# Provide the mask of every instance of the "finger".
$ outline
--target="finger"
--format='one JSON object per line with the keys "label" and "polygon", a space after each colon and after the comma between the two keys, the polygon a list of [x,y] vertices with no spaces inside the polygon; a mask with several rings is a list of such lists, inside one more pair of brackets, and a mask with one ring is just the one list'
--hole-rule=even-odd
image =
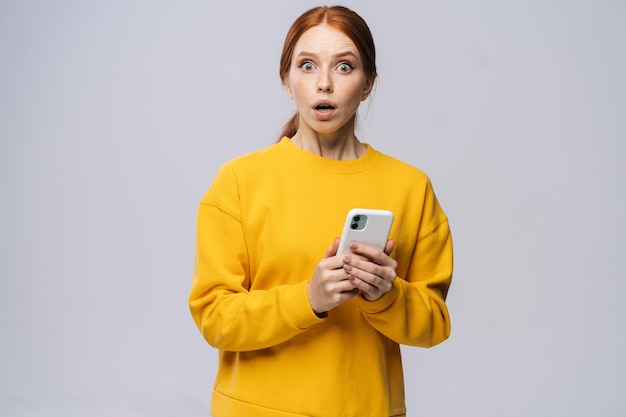
{"label": "finger", "polygon": [[[343,266],[345,270],[349,272],[354,271],[361,271],[366,274],[372,275],[374,280],[375,276],[386,280],[392,280],[396,277],[395,268],[395,260],[388,258],[386,254],[382,255],[389,259],[387,266],[383,261],[379,264],[375,263],[376,261],[367,258],[364,260],[353,257],[344,257],[343,260],[344,264]],[[369,282],[367,275],[357,274],[359,277],[364,279]]]}
{"label": "finger", "polygon": [[391,239],[388,239],[384,249],[384,253],[388,255],[390,255],[393,250],[393,249],[395,246],[395,240]]}
{"label": "finger", "polygon": [[[371,286],[384,291],[389,287],[389,281],[382,276],[375,273],[370,272],[360,269],[354,268],[350,265],[344,265],[344,270],[350,275],[353,285],[357,286],[360,281]],[[363,289],[360,285],[358,288]]]}
{"label": "finger", "polygon": [[361,255],[373,261],[377,261],[387,257],[387,255],[381,250],[373,246],[356,242],[352,242],[350,246],[351,251],[356,254]]}
{"label": "finger", "polygon": [[327,250],[324,257],[327,258],[329,258],[336,255],[338,248],[340,239],[339,238],[335,238],[332,244]]}
{"label": "finger", "polygon": [[338,298],[335,305],[339,305],[353,298],[359,294],[360,290],[357,288],[351,288],[353,289],[349,290],[343,292],[338,295]]}
{"label": "finger", "polygon": [[[393,266],[394,262],[388,255],[385,251],[379,249],[373,246],[359,243],[353,242],[350,246],[351,251],[356,254],[361,255],[367,258],[373,262],[378,265],[385,266]],[[390,247],[393,249],[394,243],[390,243],[388,242],[385,248]]]}
{"label": "finger", "polygon": [[343,302],[351,298],[359,292],[359,289],[355,286],[353,281],[349,278],[349,274],[344,274],[344,278],[338,281],[329,284],[326,288],[327,292],[330,297],[334,298],[337,303]]}
{"label": "finger", "polygon": [[360,279],[355,277],[353,277],[352,279],[354,287],[359,290],[363,296],[368,300],[372,301],[377,299],[381,297],[383,293],[380,289],[375,286]]}
{"label": "finger", "polygon": [[368,282],[356,277],[352,277],[353,285],[359,289],[364,298],[370,301],[374,301],[380,298],[392,288],[391,284],[385,280],[380,278],[376,279],[376,282]]}

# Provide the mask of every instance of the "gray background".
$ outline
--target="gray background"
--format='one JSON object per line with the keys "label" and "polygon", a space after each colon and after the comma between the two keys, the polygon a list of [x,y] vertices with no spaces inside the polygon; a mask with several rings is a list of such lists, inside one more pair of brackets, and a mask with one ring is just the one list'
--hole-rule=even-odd
{"label": "gray background", "polygon": [[[0,415],[9,416],[207,416],[217,353],[204,342],[189,316],[186,300],[192,274],[196,208],[219,165],[236,155],[272,144],[293,108],[278,79],[278,62],[284,36],[293,19],[318,2],[86,1],[1,0],[0,5],[0,275]],[[381,150],[422,168],[430,175],[453,228],[456,252],[455,280],[448,299],[453,321],[452,338],[434,350],[404,349],[409,416],[626,416],[624,351],[626,223],[624,217],[626,114],[626,3],[620,0],[408,1],[345,1],[369,22],[378,46],[380,79],[372,100],[362,107],[359,137]]]}

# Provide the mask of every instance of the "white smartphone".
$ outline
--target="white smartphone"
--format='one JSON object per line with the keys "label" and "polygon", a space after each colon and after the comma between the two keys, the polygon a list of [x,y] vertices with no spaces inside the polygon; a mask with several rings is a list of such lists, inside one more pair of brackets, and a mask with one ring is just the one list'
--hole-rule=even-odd
{"label": "white smartphone", "polygon": [[394,217],[392,212],[387,210],[382,210],[359,208],[354,208],[348,212],[343,229],[337,254],[351,253],[349,246],[353,241],[374,246],[382,250],[385,247]]}

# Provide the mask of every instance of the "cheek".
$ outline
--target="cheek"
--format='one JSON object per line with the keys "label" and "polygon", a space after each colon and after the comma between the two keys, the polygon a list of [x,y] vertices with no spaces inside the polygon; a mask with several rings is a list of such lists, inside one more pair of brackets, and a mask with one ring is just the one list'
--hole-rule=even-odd
{"label": "cheek", "polygon": [[298,100],[307,99],[307,85],[306,81],[298,78],[290,79],[290,94],[293,100],[297,102]]}
{"label": "cheek", "polygon": [[365,82],[352,82],[344,86],[346,95],[350,102],[354,101],[357,105],[361,102],[363,95],[365,86]]}

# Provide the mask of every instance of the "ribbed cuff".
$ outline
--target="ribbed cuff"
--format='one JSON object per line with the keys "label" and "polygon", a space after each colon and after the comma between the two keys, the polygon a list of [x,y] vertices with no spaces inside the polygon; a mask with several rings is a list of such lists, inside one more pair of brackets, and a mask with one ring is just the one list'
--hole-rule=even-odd
{"label": "ribbed cuff", "polygon": [[317,316],[311,307],[308,297],[307,288],[307,281],[303,281],[286,289],[283,294],[283,299],[286,311],[290,319],[295,326],[300,329],[305,329],[324,320],[322,318]]}
{"label": "ribbed cuff", "polygon": [[361,296],[358,300],[359,306],[362,312],[369,314],[374,314],[379,313],[387,309],[397,298],[400,292],[397,281],[398,281],[398,277],[394,282],[392,288],[379,299],[374,301],[370,301]]}

